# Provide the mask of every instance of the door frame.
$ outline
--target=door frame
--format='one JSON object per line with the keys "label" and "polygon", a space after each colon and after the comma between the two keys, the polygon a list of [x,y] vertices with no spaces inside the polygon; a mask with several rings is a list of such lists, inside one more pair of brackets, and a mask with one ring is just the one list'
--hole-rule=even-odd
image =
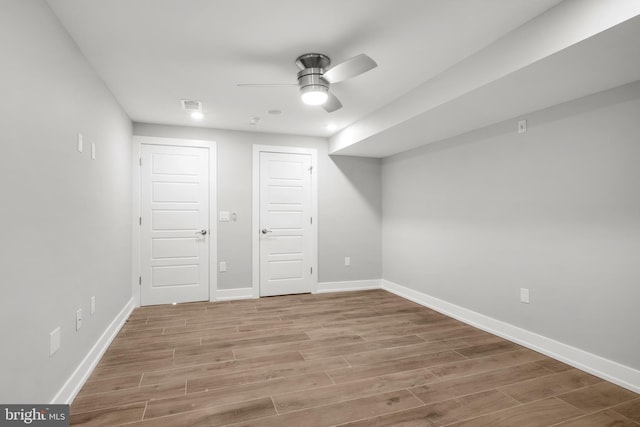
{"label": "door frame", "polygon": [[217,286],[217,242],[218,238],[217,227],[217,150],[215,141],[139,136],[134,135],[132,139],[132,242],[132,273],[131,280],[133,300],[137,308],[141,306],[141,288],[139,280],[141,274],[140,243],[141,237],[139,219],[141,215],[141,163],[141,145],[156,145],[201,148],[207,148],[209,152],[209,261],[209,301],[215,301]]}
{"label": "door frame", "polygon": [[260,189],[260,152],[292,154],[306,154],[311,156],[312,173],[311,186],[311,210],[313,221],[311,232],[311,265],[313,270],[312,279],[312,293],[316,293],[318,286],[318,177],[318,171],[317,150],[313,148],[307,148],[287,146],[279,146],[261,145],[253,144],[252,180],[252,282],[252,294],[255,299],[260,297]]}

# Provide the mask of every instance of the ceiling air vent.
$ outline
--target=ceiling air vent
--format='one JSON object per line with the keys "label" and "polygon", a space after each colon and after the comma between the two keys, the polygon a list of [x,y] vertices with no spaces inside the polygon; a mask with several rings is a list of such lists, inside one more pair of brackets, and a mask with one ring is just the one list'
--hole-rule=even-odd
{"label": "ceiling air vent", "polygon": [[202,103],[199,101],[185,100],[181,100],[182,107],[185,111],[189,112],[200,111],[202,110]]}

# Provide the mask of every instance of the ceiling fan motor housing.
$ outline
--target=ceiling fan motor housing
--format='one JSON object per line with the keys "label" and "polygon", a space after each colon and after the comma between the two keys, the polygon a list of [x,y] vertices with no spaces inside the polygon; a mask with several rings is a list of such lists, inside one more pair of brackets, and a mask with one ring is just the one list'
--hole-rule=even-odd
{"label": "ceiling fan motor housing", "polygon": [[296,59],[296,64],[302,70],[298,72],[297,77],[301,93],[310,91],[319,92],[328,92],[329,88],[329,82],[322,77],[325,71],[331,64],[330,58],[325,55],[313,53],[302,55]]}
{"label": "ceiling fan motor housing", "polygon": [[321,68],[308,68],[300,71],[297,76],[300,90],[304,92],[309,91],[322,91],[327,92],[329,89],[329,84],[322,76],[325,70]]}

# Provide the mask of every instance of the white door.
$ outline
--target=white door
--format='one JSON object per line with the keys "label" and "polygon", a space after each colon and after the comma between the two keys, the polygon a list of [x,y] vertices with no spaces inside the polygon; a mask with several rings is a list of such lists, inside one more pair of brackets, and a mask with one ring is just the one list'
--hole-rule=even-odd
{"label": "white door", "polygon": [[260,182],[259,186],[260,214],[259,222],[260,244],[260,296],[307,293],[312,291],[312,256],[313,252],[312,223],[311,187],[312,173],[311,154],[299,154],[260,152]]}
{"label": "white door", "polygon": [[141,305],[150,305],[209,300],[209,153],[207,148],[184,147],[141,144],[141,234],[140,248],[141,282]]}

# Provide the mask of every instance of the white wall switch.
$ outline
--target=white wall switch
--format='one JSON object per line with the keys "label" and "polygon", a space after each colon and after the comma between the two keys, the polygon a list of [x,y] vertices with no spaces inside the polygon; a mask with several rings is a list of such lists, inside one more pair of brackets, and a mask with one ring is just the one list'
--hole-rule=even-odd
{"label": "white wall switch", "polygon": [[526,133],[527,131],[527,121],[525,120],[522,120],[518,121],[518,132],[519,134]]}
{"label": "white wall switch", "polygon": [[81,328],[82,324],[82,309],[78,309],[76,312],[76,331],[77,331]]}
{"label": "white wall switch", "polygon": [[91,145],[91,159],[95,160],[96,158],[96,146],[94,142],[92,142]]}
{"label": "white wall switch", "polygon": [[222,272],[226,272],[227,270],[226,262],[225,261],[221,261],[219,264],[219,271]]}
{"label": "white wall switch", "polygon": [[96,297],[94,296],[93,295],[90,299],[90,314],[93,315],[95,314],[96,301]]}
{"label": "white wall switch", "polygon": [[525,288],[520,288],[520,301],[524,303],[530,303],[530,298],[529,289]]}
{"label": "white wall switch", "polygon": [[61,332],[60,327],[58,327],[51,332],[50,333],[50,356],[51,356],[59,350],[61,343]]}
{"label": "white wall switch", "polygon": [[81,153],[83,152],[83,135],[80,133],[78,133],[77,142],[77,151]]}
{"label": "white wall switch", "polygon": [[344,261],[344,265],[347,266],[347,267],[351,265],[351,261],[350,257],[345,257]]}
{"label": "white wall switch", "polygon": [[222,222],[229,222],[230,220],[230,212],[228,211],[220,211],[219,214],[219,221]]}

